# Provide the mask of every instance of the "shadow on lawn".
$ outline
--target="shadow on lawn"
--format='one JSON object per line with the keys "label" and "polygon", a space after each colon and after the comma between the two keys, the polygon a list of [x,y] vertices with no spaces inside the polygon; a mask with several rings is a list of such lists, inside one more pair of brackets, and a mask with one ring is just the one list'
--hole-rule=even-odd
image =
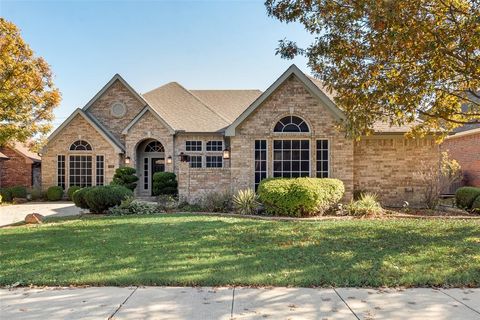
{"label": "shadow on lawn", "polygon": [[480,270],[476,261],[480,251],[478,240],[480,228],[478,224],[450,223],[435,221],[345,221],[324,223],[280,222],[237,219],[191,215],[154,216],[83,219],[27,229],[18,228],[0,234],[0,257],[3,267],[0,271],[0,283],[5,284],[22,281],[26,284],[64,285],[71,284],[114,285],[266,285],[289,286],[361,286],[404,285],[408,286],[463,285],[480,286]]}

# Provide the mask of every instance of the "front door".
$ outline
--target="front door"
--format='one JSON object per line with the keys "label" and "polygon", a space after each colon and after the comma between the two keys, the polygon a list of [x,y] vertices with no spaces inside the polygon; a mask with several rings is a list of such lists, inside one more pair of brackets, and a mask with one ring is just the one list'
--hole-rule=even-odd
{"label": "front door", "polygon": [[151,184],[151,190],[153,196],[153,176],[155,172],[164,172],[165,170],[165,163],[164,158],[151,158],[151,170],[150,175],[151,173],[151,180],[150,178]]}

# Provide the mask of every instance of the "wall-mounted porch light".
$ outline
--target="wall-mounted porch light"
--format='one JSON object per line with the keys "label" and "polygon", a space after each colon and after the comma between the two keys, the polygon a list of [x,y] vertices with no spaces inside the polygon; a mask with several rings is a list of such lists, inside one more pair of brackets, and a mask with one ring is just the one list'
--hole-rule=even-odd
{"label": "wall-mounted porch light", "polygon": [[172,157],[170,156],[168,156],[166,160],[167,165],[168,164],[171,164],[172,162]]}
{"label": "wall-mounted porch light", "polygon": [[125,164],[130,164],[130,160],[131,160],[129,156],[128,155],[125,159]]}
{"label": "wall-mounted porch light", "polygon": [[188,162],[188,155],[185,155],[182,151],[179,155],[180,161],[183,162]]}
{"label": "wall-mounted porch light", "polygon": [[230,159],[230,152],[229,148],[225,148],[223,151],[223,159]]}

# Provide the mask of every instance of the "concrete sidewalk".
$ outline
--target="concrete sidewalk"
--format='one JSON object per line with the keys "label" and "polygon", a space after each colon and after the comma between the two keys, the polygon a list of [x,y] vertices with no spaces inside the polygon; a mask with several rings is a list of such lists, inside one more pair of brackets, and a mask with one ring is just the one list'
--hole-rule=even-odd
{"label": "concrete sidewalk", "polygon": [[366,289],[344,288],[329,289],[289,288],[256,289],[248,288],[230,288],[138,287],[104,287],[96,288],[92,288],[0,289],[0,314],[2,319],[191,319],[372,319],[480,319],[480,289],[442,289],[438,290],[426,288],[406,289]]}

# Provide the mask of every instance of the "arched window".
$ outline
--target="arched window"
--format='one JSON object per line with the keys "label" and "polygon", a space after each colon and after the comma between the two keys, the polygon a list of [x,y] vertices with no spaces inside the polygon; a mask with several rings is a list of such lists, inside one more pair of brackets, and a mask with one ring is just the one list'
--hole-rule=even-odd
{"label": "arched window", "polygon": [[160,142],[156,141],[151,141],[153,142],[148,143],[145,148],[145,152],[164,152],[164,148],[162,144]]}
{"label": "arched window", "polygon": [[283,118],[278,122],[277,123],[274,128],[274,132],[310,132],[309,128],[307,124],[304,120],[299,117],[295,116],[287,116]]}
{"label": "arched window", "polygon": [[91,145],[87,142],[83,140],[77,140],[70,146],[70,150],[73,151],[91,151],[92,149]]}

